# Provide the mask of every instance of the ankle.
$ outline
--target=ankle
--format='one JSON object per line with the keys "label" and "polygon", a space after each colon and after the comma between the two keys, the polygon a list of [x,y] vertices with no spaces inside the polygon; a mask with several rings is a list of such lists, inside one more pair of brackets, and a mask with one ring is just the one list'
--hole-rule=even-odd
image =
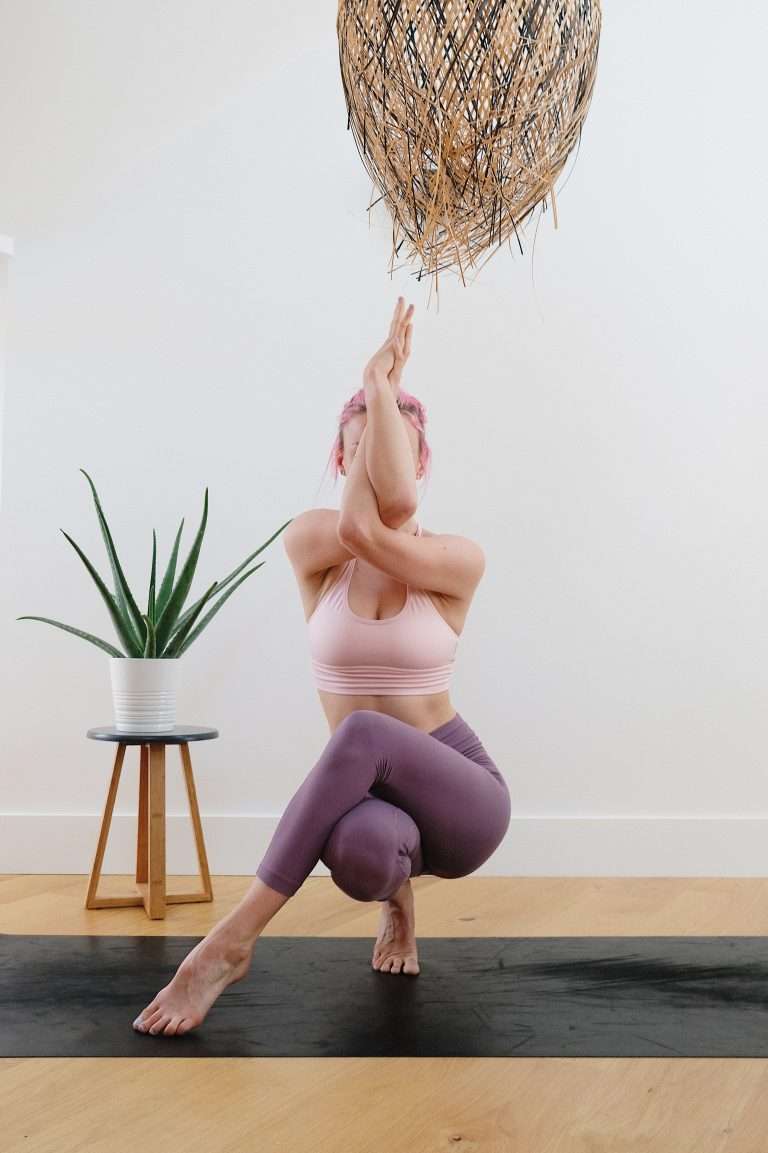
{"label": "ankle", "polygon": [[406,907],[410,907],[413,899],[413,892],[411,886],[409,877],[391,897],[387,899],[386,904],[394,910],[401,910]]}
{"label": "ankle", "polygon": [[263,930],[264,925],[250,916],[247,910],[235,908],[220,922],[218,928],[229,947],[242,952],[250,951]]}

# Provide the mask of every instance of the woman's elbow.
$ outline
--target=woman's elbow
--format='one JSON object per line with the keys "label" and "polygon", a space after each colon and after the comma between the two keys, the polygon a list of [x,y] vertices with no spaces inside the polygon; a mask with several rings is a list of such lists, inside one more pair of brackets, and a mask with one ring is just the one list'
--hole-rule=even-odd
{"label": "woman's elbow", "polygon": [[337,537],[340,543],[346,547],[354,544],[359,541],[363,532],[363,528],[359,521],[347,516],[342,515],[338,517],[337,528]]}

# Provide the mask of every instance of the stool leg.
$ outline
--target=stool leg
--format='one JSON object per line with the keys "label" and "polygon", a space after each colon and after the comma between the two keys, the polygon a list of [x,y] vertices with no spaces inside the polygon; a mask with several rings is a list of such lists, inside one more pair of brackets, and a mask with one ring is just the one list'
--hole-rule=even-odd
{"label": "stool leg", "polygon": [[153,742],[149,748],[149,763],[148,802],[149,818],[148,841],[148,882],[146,889],[145,907],[151,919],[165,918],[166,910],[165,814],[165,744]]}
{"label": "stool leg", "polygon": [[140,751],[138,811],[137,836],[136,883],[146,884],[148,879],[148,768],[149,756],[147,744],[140,744]]}
{"label": "stool leg", "polygon": [[115,800],[118,788],[126,747],[125,743],[119,743],[116,750],[114,764],[104,809],[97,847],[90,875],[85,904],[86,908],[104,907],[105,903],[112,904],[116,902],[109,899],[104,903],[96,897],[104,854],[106,848]]}
{"label": "stool leg", "polygon": [[195,840],[200,876],[202,884],[202,893],[192,896],[200,900],[213,901],[212,887],[205,845],[192,768],[191,759],[187,742],[183,742],[179,745]]}

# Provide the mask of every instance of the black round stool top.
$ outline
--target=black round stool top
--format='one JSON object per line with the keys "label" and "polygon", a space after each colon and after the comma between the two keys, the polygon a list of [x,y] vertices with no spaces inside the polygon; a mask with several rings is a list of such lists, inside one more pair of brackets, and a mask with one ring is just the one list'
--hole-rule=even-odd
{"label": "black round stool top", "polygon": [[139,732],[124,732],[112,726],[102,726],[89,729],[86,734],[88,738],[92,739],[119,742],[127,745],[156,743],[161,744],[175,744],[216,738],[219,734],[217,729],[207,726],[185,725],[177,725],[172,729],[162,732],[143,733]]}

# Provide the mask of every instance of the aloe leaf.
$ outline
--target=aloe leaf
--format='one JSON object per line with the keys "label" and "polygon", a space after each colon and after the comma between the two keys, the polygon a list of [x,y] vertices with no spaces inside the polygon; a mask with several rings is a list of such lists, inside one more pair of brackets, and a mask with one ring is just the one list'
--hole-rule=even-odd
{"label": "aloe leaf", "polygon": [[53,625],[68,632],[87,640],[111,655],[117,657],[124,657],[125,655],[122,651],[105,641],[92,634],[47,617],[37,616],[22,616],[15,618],[18,620],[26,619],[42,621]]}
{"label": "aloe leaf", "polygon": [[145,619],[148,619],[154,626],[155,618],[155,592],[156,570],[156,534],[153,528],[153,544],[151,570],[147,612]]}
{"label": "aloe leaf", "polygon": [[214,581],[203,596],[195,614],[189,619],[185,627],[179,632],[175,636],[164,651],[162,655],[166,657],[177,657],[180,653],[180,649],[188,633],[205,604],[218,586],[218,582]]}
{"label": "aloe leaf", "polygon": [[87,557],[76,543],[62,528],[61,530],[63,534],[77,552],[85,565],[97,586],[107,606],[119,637],[130,656],[140,656],[142,651],[143,643],[140,643],[130,627],[130,621],[122,608],[116,601]]}
{"label": "aloe leaf", "polygon": [[143,658],[152,658],[156,657],[155,629],[150,617],[145,615],[144,619],[147,626],[147,636],[143,653]]}
{"label": "aloe leaf", "polygon": [[180,540],[184,523],[184,518],[182,518],[163,579],[157,599],[155,615],[155,623],[162,614],[164,610],[172,591],[174,579]]}
{"label": "aloe leaf", "polygon": [[186,650],[200,634],[213,617],[241,583],[250,575],[265,564],[267,562],[262,562],[253,568],[244,573],[236,583],[218,600],[196,628],[190,633],[186,640],[181,646],[178,651],[179,656],[183,654]]}
{"label": "aloe leaf", "polygon": [[202,519],[194,541],[176,584],[156,624],[156,640],[158,651],[163,652],[188,594],[194,575],[207,521],[208,509],[208,489],[206,486]]}
{"label": "aloe leaf", "polygon": [[111,565],[115,587],[115,594],[119,602],[128,615],[139,642],[143,645],[146,631],[141,614],[128,585],[118,558],[114,543],[101,506],[95,486],[87,472],[81,468],[91,488],[94,501],[103,537]]}
{"label": "aloe leaf", "polygon": [[[247,565],[284,530],[293,518],[290,518],[266,541],[256,550],[252,553],[225,578],[219,582],[219,591],[223,590],[238,573]],[[198,606],[201,601],[197,601],[180,617],[178,622],[174,627],[174,636],[185,625],[189,617]],[[173,636],[168,639],[172,640]]]}
{"label": "aloe leaf", "polygon": [[219,584],[221,589],[231,580],[256,556],[268,546],[291,522],[293,518],[290,518],[279,527],[260,547],[251,554]]}

